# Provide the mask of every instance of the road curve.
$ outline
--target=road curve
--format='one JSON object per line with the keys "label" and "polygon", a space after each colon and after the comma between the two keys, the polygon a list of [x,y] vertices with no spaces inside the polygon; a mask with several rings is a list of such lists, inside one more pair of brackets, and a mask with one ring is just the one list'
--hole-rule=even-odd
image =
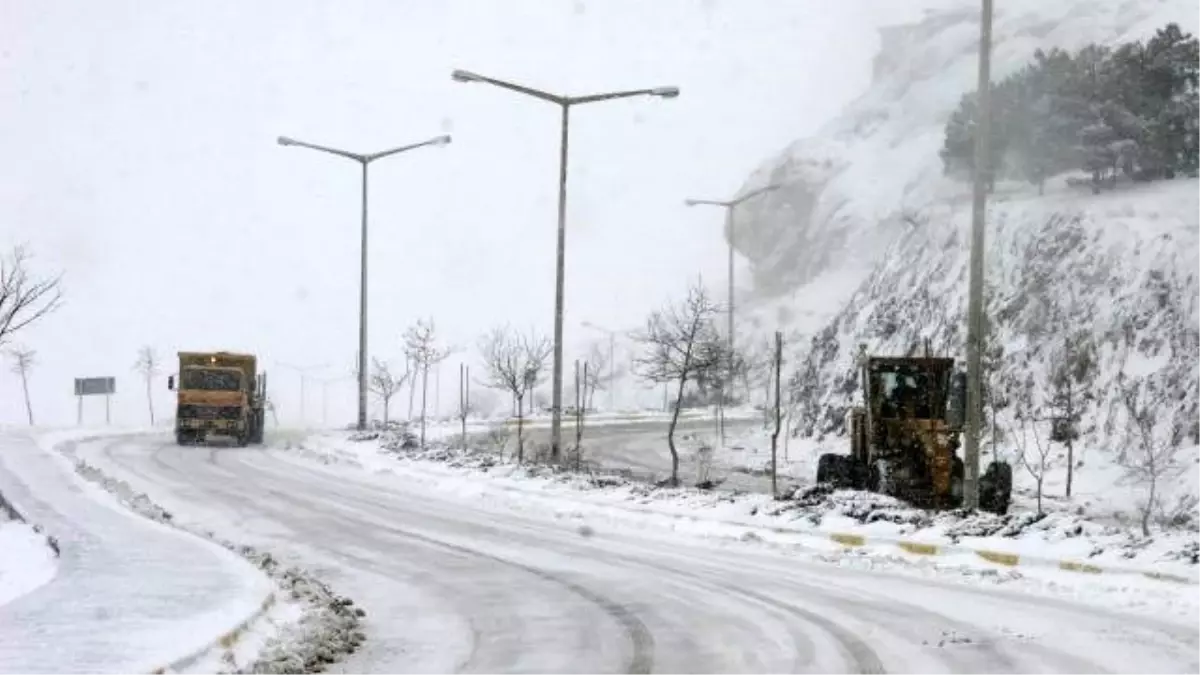
{"label": "road curve", "polygon": [[312,568],[367,609],[369,641],[344,667],[356,672],[1192,672],[1199,670],[1196,627],[1111,613],[1089,606],[999,589],[847,569],[734,543],[722,547],[686,539],[608,533],[582,536],[574,523],[490,511],[451,497],[399,487],[365,471],[333,471],[278,450],[178,447],[162,436],[96,441],[79,451],[175,511],[241,542],[266,545],[286,560]]}

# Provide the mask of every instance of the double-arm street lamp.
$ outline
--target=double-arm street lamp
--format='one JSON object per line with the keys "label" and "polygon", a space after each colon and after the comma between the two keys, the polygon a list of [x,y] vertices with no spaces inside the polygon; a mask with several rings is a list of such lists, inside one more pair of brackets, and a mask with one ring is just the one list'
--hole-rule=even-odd
{"label": "double-arm street lamp", "polygon": [[556,460],[560,457],[561,443],[564,291],[566,187],[567,187],[569,110],[571,106],[633,97],[650,96],[662,98],[673,98],[679,95],[678,87],[660,87],[577,96],[558,95],[463,70],[453,70],[452,77],[455,81],[485,83],[545,101],[559,106],[561,113],[561,140],[560,145],[558,211],[556,261],[555,310],[554,323],[552,402],[551,457]]}
{"label": "double-arm street lamp", "polygon": [[[728,235],[728,260],[727,281],[728,285],[727,310],[727,333],[726,379],[732,379],[734,356],[734,337],[735,279],[734,275],[735,243],[734,212],[737,206],[759,195],[779,188],[780,184],[772,184],[744,194],[732,200],[714,200],[688,199],[684,202],[686,206],[708,205],[721,207],[725,210]],[[724,443],[725,433],[724,414],[723,410],[726,386],[732,387],[732,381],[728,385],[722,384],[719,394],[721,399],[718,426],[720,439]]]}
{"label": "double-arm street lamp", "polygon": [[686,206],[708,205],[724,208],[726,213],[726,226],[728,230],[728,260],[727,281],[728,285],[727,312],[728,345],[731,358],[734,345],[734,273],[735,247],[734,212],[735,208],[750,199],[769,191],[777,190],[782,185],[772,184],[746,193],[735,199],[722,201],[716,200],[688,199],[684,202]]}
{"label": "double-arm street lamp", "polygon": [[439,146],[451,143],[450,135],[442,135],[417,143],[368,154],[361,154],[314,144],[282,136],[278,138],[279,145],[300,147],[335,155],[358,162],[362,169],[361,238],[359,330],[358,371],[358,405],[357,428],[365,431],[367,424],[367,407],[368,387],[367,368],[361,365],[367,363],[367,319],[368,221],[368,165],[376,160],[426,146]]}

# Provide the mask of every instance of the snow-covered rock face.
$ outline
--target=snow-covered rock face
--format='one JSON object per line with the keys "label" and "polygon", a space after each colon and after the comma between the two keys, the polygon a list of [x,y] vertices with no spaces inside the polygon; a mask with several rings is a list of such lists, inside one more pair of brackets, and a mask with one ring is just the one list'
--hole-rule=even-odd
{"label": "snow-covered rock face", "polygon": [[[861,342],[877,353],[903,353],[926,337],[938,353],[964,357],[970,185],[944,177],[939,154],[945,121],[977,77],[978,1],[966,1],[932,12],[918,24],[884,30],[871,88],[816,138],[797,142],[750,177],[744,190],[781,182],[782,188],[746,203],[736,219],[735,245],[752,262],[755,301],[746,330],[787,331],[799,432],[818,434],[840,430],[844,409],[855,394],[853,355]],[[1197,444],[1197,363],[1200,358],[1200,333],[1197,329],[1198,185],[1194,179],[1144,184],[1097,196],[1068,187],[1060,177],[1040,197],[1032,186],[1001,183],[989,203],[986,251],[992,378],[1001,396],[1027,396],[1045,414],[1053,367],[1066,359],[1068,337],[1077,337],[1072,354],[1091,363],[1078,383],[1084,412],[1081,429],[1089,445],[1116,447],[1123,442],[1125,419],[1117,377],[1144,388],[1156,412],[1159,435]],[[1113,44],[1146,37],[1172,20],[1194,33],[1199,9],[1189,0],[1108,2],[1009,0],[995,4],[993,78],[999,80],[1028,63],[1037,48],[1077,49],[1089,43]]]}

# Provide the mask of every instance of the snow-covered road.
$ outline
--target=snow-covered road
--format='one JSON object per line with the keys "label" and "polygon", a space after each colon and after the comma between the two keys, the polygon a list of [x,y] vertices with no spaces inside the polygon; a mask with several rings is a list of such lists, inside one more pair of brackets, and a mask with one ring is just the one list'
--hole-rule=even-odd
{"label": "snow-covered road", "polygon": [[79,447],[85,459],[143,489],[180,519],[202,524],[241,542],[265,545],[288,561],[307,565],[367,610],[368,643],[343,666],[350,671],[445,672],[1197,672],[1197,627],[991,587],[838,567],[735,542],[716,544],[680,536],[581,532],[576,522],[489,510],[364,471],[334,470],[270,448],[177,448],[166,436],[111,439]]}

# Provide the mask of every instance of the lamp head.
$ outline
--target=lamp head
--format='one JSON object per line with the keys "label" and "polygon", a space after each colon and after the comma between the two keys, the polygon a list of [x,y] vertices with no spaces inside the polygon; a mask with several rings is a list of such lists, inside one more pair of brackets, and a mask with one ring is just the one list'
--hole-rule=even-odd
{"label": "lamp head", "polygon": [[650,94],[662,98],[674,98],[679,96],[680,92],[679,87],[660,87],[650,90]]}

